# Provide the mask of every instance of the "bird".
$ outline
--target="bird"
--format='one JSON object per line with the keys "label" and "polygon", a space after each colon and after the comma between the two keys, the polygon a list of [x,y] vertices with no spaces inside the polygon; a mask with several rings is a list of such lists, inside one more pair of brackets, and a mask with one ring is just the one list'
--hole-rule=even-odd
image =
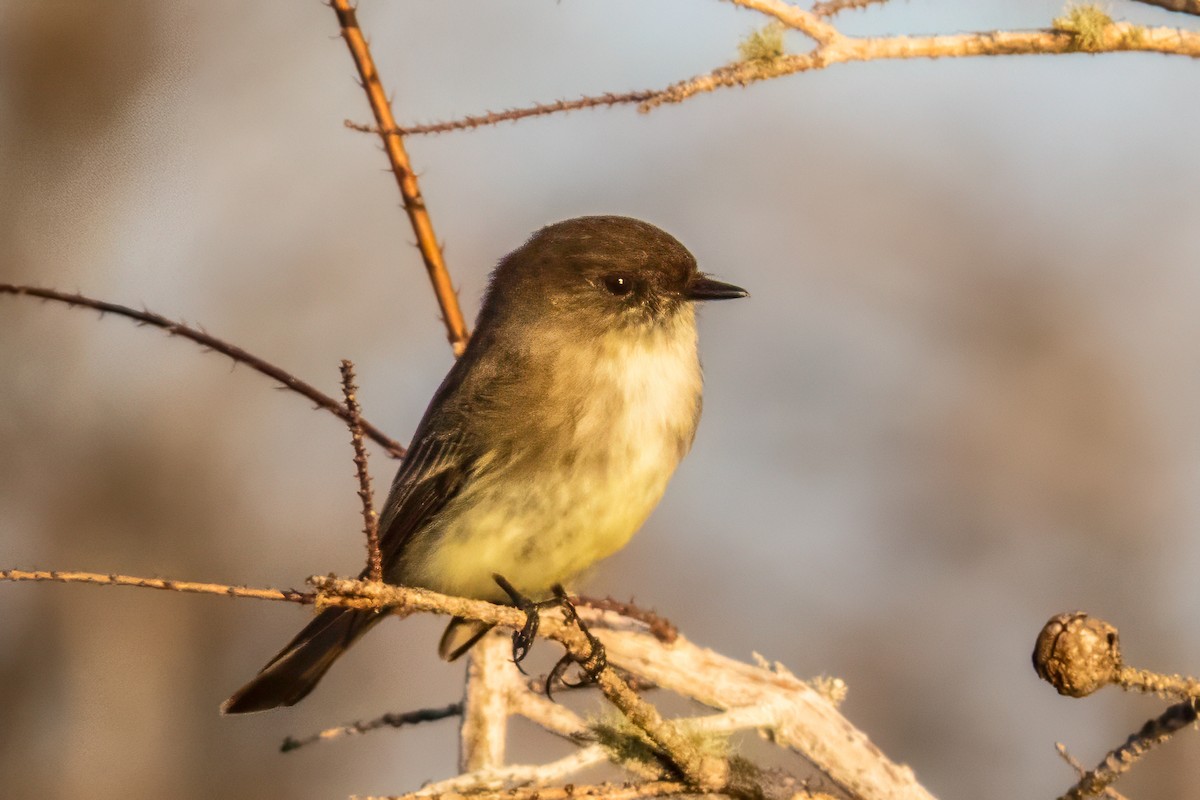
{"label": "bird", "polygon": [[[657,505],[674,471],[692,445],[701,412],[702,388],[695,310],[696,302],[746,297],[746,290],[700,273],[695,258],[676,238],[650,223],[619,215],[572,218],[543,227],[497,264],[490,277],[472,338],[434,395],[415,432],[379,515],[383,581],[499,603],[513,603],[495,575],[526,597],[542,596],[624,546]],[[384,617],[374,611],[331,606],[322,611],[220,709],[228,715],[294,705],[308,695],[339,656]],[[456,660],[491,628],[486,624],[454,617],[440,640],[440,657]]]}

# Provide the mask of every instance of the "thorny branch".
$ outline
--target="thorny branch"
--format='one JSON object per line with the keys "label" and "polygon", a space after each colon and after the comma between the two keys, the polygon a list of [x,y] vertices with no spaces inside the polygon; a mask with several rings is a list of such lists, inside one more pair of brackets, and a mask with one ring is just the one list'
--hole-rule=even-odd
{"label": "thorny branch", "polygon": [[[1095,8],[1088,18],[1087,30],[1061,25],[1057,19],[1051,28],[921,36],[857,37],[843,34],[828,20],[842,10],[880,4],[887,0],[834,0],[816,3],[810,11],[783,0],[726,0],[735,5],[757,12],[811,38],[816,46],[802,54],[781,54],[769,59],[741,60],[656,90],[606,94],[475,115],[434,123],[399,127],[379,122],[377,126],[347,125],[360,131],[414,135],[437,134],[593,107],[635,104],[643,114],[665,104],[680,103],[698,94],[826,68],[836,64],[870,61],[1014,55],[1044,55],[1078,53],[1150,52],[1200,58],[1200,32],[1164,27],[1148,27],[1126,22],[1115,22]],[[1139,0],[1141,2],[1189,14],[1200,14],[1200,0]]]}
{"label": "thorny branch", "polygon": [[367,559],[367,578],[372,581],[382,581],[382,558],[379,540],[379,516],[374,508],[372,492],[366,452],[363,441],[363,424],[360,408],[356,396],[357,388],[354,383],[353,363],[344,359],[341,363],[341,373],[345,407],[350,417],[349,424],[354,455],[354,462],[359,485],[358,494],[361,500],[368,554]]}
{"label": "thorny branch", "polygon": [[[74,293],[69,293],[33,286],[0,283],[0,293],[30,296],[64,303],[71,307],[85,307],[130,318],[138,322],[165,330],[168,334],[191,340],[206,348],[220,353],[277,381],[285,387],[302,395],[315,403],[317,407],[331,412],[349,424],[351,420],[350,413],[341,403],[279,367],[204,331],[147,310],[140,310]],[[366,420],[361,420],[364,433],[381,446],[394,458],[402,458],[406,449]]]}
{"label": "thorny branch", "polygon": [[461,355],[465,349],[469,335],[461,310],[414,171],[411,165],[366,40],[358,23],[355,9],[348,0],[332,0],[331,6],[337,16],[343,37],[350,51],[379,128],[382,141],[398,185],[409,220],[441,310],[449,341],[456,356]]}
{"label": "thorny branch", "polygon": [[1196,701],[1187,701],[1170,707],[1158,717],[1147,722],[1141,730],[1130,736],[1125,743],[1108,754],[1096,768],[1082,776],[1075,785],[1063,795],[1058,800],[1081,800],[1098,795],[1136,763],[1149,750],[1166,741],[1175,733],[1194,724],[1198,718]]}

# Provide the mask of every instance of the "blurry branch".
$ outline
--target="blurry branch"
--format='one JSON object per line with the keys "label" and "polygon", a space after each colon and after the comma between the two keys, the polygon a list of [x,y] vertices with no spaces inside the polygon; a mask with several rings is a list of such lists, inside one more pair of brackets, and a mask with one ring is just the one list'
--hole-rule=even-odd
{"label": "blurry branch", "polygon": [[[347,423],[351,422],[351,414],[341,403],[284,370],[234,345],[217,338],[200,329],[192,327],[147,310],[139,310],[77,294],[67,293],[40,287],[0,283],[0,294],[26,295],[64,303],[71,307],[85,307],[130,318],[140,323],[165,330],[168,334],[191,340],[206,348],[220,353],[277,381],[285,387],[306,397],[318,407],[333,413]],[[386,450],[394,459],[403,457],[405,450],[399,443],[365,420],[360,420],[363,432]]]}
{"label": "blurry branch", "polygon": [[365,448],[363,440],[363,422],[356,395],[357,389],[354,383],[353,363],[348,360],[342,360],[341,365],[342,384],[346,410],[349,416],[348,424],[350,431],[357,477],[359,484],[358,494],[361,501],[368,555],[367,559],[366,576],[370,581],[382,581],[382,558],[379,540],[379,517],[373,506],[373,498]]}
{"label": "blurry branch", "polygon": [[126,586],[178,592],[220,595],[234,597],[281,601],[312,605],[318,597],[315,593],[269,588],[255,588],[213,583],[203,583],[168,579],[146,578],[122,575],[56,570],[27,570],[10,569],[0,571],[0,582],[21,582],[26,581],[72,583],[85,583],[99,585]]}
{"label": "blurry branch", "polygon": [[[1117,629],[1110,623],[1082,612],[1058,614],[1048,621],[1039,634],[1033,655],[1034,670],[1061,694],[1073,697],[1084,697],[1107,685],[1116,685],[1128,691],[1148,692],[1183,700],[1147,722],[1121,745],[1110,751],[1094,769],[1085,772],[1081,767],[1079,780],[1058,800],[1080,800],[1108,792],[1111,784],[1131,769],[1144,754],[1154,747],[1165,742],[1177,732],[1194,724],[1200,716],[1200,681],[1178,675],[1165,675],[1125,665],[1121,654]],[[1071,766],[1077,766],[1060,743],[1059,751]]]}
{"label": "blurry branch", "polygon": [[461,715],[463,711],[463,703],[453,703],[441,708],[426,709],[410,712],[385,714],[373,720],[355,722],[330,728],[300,739],[289,737],[285,739],[281,746],[281,752],[289,752],[308,745],[365,733],[387,727],[397,728],[430,721],[435,721]]}
{"label": "blurry branch", "polygon": [[[740,760],[734,769],[718,745],[724,735],[736,730],[757,729],[779,746],[801,754],[850,797],[865,800],[931,800],[932,796],[917,783],[910,769],[892,762],[835,709],[837,702],[779,666],[745,664],[693,644],[681,635],[666,645],[641,622],[610,611],[580,607],[577,614],[594,632],[556,612],[545,612],[537,636],[561,643],[573,659],[596,677],[599,688],[623,714],[627,727],[591,725],[534,692],[507,658],[493,658],[485,684],[490,697],[468,691],[466,706],[477,701],[500,708],[505,717],[515,713],[581,745],[580,751],[548,765],[502,765],[494,752],[484,767],[425,789],[413,796],[468,791],[482,799],[501,786],[555,781],[602,761],[614,761],[640,777],[669,778],[674,794],[703,792],[763,800],[783,800],[802,793],[797,785],[758,771]],[[519,631],[525,624],[525,613],[517,608],[435,593],[429,590],[323,576],[310,577],[315,593],[77,572],[0,570],[0,581],[38,580],[131,586],[311,604],[319,608],[336,605],[404,615],[417,612],[447,614]],[[630,689],[622,674],[629,674],[719,710],[716,714],[670,721]],[[393,717],[401,724],[455,714],[456,706]],[[345,726],[299,742],[330,739],[379,727],[371,723]],[[494,634],[486,648],[502,654],[508,643]]]}
{"label": "blurry branch", "polygon": [[1136,0],[1139,2],[1160,7],[1168,10],[1187,14],[1200,15],[1200,0]]}
{"label": "blurry branch", "polygon": [[[1056,749],[1062,759],[1075,770],[1078,775],[1082,777],[1089,772],[1078,760],[1073,757],[1062,743],[1056,743]],[[1110,798],[1110,800],[1127,800],[1122,794],[1110,787],[1106,787],[1100,795]]]}
{"label": "blurry branch", "polygon": [[[986,56],[1039,55],[1078,53],[1150,52],[1200,58],[1200,32],[1114,21],[1096,6],[1073,6],[1047,29],[981,32],[920,36],[858,37],[842,34],[828,19],[842,10],[880,4],[885,0],[838,0],[817,3],[810,11],[782,0],[727,0],[735,5],[752,10],[808,37],[816,45],[806,53],[788,54],[781,50],[770,57],[746,58],[657,90],[601,95],[463,117],[452,120],[401,128],[377,118],[377,126],[365,126],[347,122],[350,127],[383,135],[417,135],[443,133],[581,109],[634,103],[645,113],[665,104],[679,103],[697,95],[734,86],[742,86],[797,73],[821,70],[841,63],[928,58],[956,58]],[[1140,0],[1146,3],[1190,14],[1200,13],[1200,0]]]}
{"label": "blurry branch", "polygon": [[813,7],[812,11],[815,16],[828,18],[837,14],[844,10],[858,9],[862,9],[874,4],[883,4],[888,0],[830,0],[827,2],[817,2]]}
{"label": "blurry branch", "polygon": [[355,10],[349,0],[332,0],[331,5],[337,16],[342,35],[350,51],[379,128],[384,147],[394,174],[423,260],[441,310],[449,341],[456,357],[464,351],[469,335],[460,307],[415,174],[409,160],[366,40],[359,26]]}

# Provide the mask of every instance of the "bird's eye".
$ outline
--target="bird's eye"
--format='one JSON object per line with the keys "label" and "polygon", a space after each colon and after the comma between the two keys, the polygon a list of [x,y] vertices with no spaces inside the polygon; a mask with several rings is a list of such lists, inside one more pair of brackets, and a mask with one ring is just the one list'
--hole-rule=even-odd
{"label": "bird's eye", "polygon": [[628,275],[616,274],[604,276],[603,281],[606,288],[610,293],[616,296],[622,296],[628,294],[634,287],[634,282]]}

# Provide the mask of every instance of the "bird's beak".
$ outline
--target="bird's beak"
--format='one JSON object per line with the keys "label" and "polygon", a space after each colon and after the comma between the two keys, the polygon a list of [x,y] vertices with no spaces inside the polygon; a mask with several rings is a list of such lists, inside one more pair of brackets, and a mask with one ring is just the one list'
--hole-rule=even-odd
{"label": "bird's beak", "polygon": [[692,300],[699,301],[743,298],[749,294],[746,290],[734,285],[718,281],[700,274],[691,282],[686,291],[687,297]]}

